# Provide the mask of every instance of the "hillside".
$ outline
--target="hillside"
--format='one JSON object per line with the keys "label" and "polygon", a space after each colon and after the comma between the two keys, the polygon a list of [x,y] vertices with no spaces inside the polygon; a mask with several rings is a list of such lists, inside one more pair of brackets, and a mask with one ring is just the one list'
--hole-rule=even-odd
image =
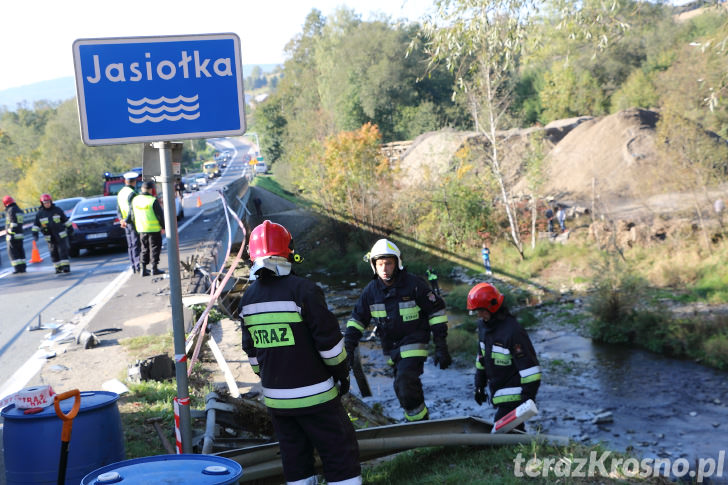
{"label": "hillside", "polygon": [[[593,203],[600,212],[618,218],[639,218],[645,215],[679,210],[694,203],[691,194],[665,193],[649,174],[660,168],[654,139],[658,115],[654,110],[630,109],[599,118],[585,117],[556,121],[544,127],[509,131],[502,134],[505,143],[503,147],[504,171],[516,197],[527,196],[528,192],[522,166],[523,156],[530,140],[536,134],[544,136],[550,149],[545,158],[545,177],[541,191],[542,196],[572,207],[591,208]],[[478,134],[471,132],[454,132],[449,130],[424,134],[416,139],[401,161],[401,168],[409,185],[416,185],[430,177],[436,177],[451,168],[454,154],[466,144],[482,144]],[[728,186],[724,185],[702,196],[702,203],[710,209],[710,198],[728,196]]]}

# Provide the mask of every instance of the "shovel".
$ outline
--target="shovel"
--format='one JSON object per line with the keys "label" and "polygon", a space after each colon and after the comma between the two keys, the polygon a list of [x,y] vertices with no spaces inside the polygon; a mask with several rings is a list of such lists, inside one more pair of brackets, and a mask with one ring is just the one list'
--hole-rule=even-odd
{"label": "shovel", "polygon": [[[61,438],[61,449],[57,483],[57,485],[64,485],[66,472],[68,453],[68,448],[70,440],[73,420],[77,415],[80,408],[81,400],[79,389],[75,389],[61,394],[54,395],[54,407],[57,415],[63,422]],[[71,397],[75,398],[72,408],[68,414],[64,414],[60,408],[60,402]]]}

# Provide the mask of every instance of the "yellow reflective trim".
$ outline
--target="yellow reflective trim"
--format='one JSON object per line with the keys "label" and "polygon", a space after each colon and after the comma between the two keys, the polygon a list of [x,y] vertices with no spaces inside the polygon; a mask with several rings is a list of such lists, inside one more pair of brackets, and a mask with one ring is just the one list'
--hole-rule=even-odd
{"label": "yellow reflective trim", "polygon": [[400,315],[405,323],[406,322],[416,320],[419,318],[420,307],[415,306],[410,308],[404,308],[400,307],[399,310]]}
{"label": "yellow reflective trim", "polygon": [[413,421],[417,421],[422,420],[425,416],[427,414],[428,410],[425,405],[424,407],[423,405],[423,409],[417,413],[413,415],[409,415],[406,410],[404,413],[406,420],[411,422]]}
{"label": "yellow reflective trim", "polygon": [[333,399],[338,395],[338,391],[336,387],[332,387],[331,389],[322,393],[315,395],[301,398],[285,399],[281,399],[265,397],[264,400],[267,407],[278,409],[293,409],[309,407],[329,401]]}
{"label": "yellow reflective trim", "polygon": [[386,311],[382,310],[371,311],[371,316],[375,318],[384,318],[387,316]]}
{"label": "yellow reflective trim", "polygon": [[251,326],[261,324],[279,323],[302,322],[302,316],[296,312],[278,312],[276,313],[262,313],[250,315],[244,315],[244,318],[246,326]]}
{"label": "yellow reflective trim", "polygon": [[535,373],[537,374],[532,374],[528,376],[524,377],[521,378],[521,383],[524,384],[541,380],[541,373]]}
{"label": "yellow reflective trim", "polygon": [[358,322],[354,320],[349,320],[346,326],[348,327],[352,327],[362,332],[364,331],[364,327]]}
{"label": "yellow reflective trim", "polygon": [[415,349],[416,350],[412,350],[400,351],[400,355],[402,358],[421,357],[427,357],[428,353],[427,354],[427,350],[423,350]]}
{"label": "yellow reflective trim", "polygon": [[348,354],[347,353],[345,349],[335,357],[327,358],[323,358],[325,364],[329,366],[333,366],[337,365],[345,360],[346,360]]}
{"label": "yellow reflective trim", "polygon": [[434,325],[448,322],[448,318],[445,314],[440,316],[435,316],[429,319],[429,323],[431,326]]}

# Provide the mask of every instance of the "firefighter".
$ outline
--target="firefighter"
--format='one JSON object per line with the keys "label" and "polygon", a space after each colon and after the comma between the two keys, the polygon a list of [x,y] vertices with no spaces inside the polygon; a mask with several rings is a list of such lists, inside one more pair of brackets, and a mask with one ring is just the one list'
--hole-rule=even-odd
{"label": "firefighter", "polygon": [[8,253],[14,274],[26,272],[26,265],[23,228],[24,214],[17,204],[11,196],[4,196],[3,201],[6,212],[6,238]]}
{"label": "firefighter", "polygon": [[431,267],[428,267],[426,271],[427,278],[434,292],[439,296],[441,296],[441,292],[439,287],[438,276]]}
{"label": "firefighter", "polygon": [[70,272],[69,247],[69,237],[73,230],[71,223],[66,216],[64,211],[53,203],[52,198],[49,194],[41,194],[40,199],[41,205],[36,215],[34,223],[32,227],[33,238],[37,241],[40,233],[42,233],[48,245],[53,263],[57,274]]}
{"label": "firefighter", "polygon": [[125,185],[117,195],[117,211],[121,226],[125,231],[128,253],[133,273],[137,273],[141,270],[140,265],[140,253],[141,249],[139,235],[135,228],[134,224],[127,222],[131,208],[131,201],[137,195],[136,188],[136,181],[139,176],[137,172],[131,171],[124,174]]}
{"label": "firefighter", "polygon": [[[475,387],[475,400],[479,405],[489,402],[496,408],[495,422],[529,399],[535,400],[541,381],[541,370],[534,348],[528,335],[504,304],[504,296],[490,283],[479,283],[470,290],[467,299],[467,310],[479,316],[478,327],[479,352],[476,358]],[[522,422],[516,429],[526,430]]]}
{"label": "firefighter", "polygon": [[403,266],[400,251],[394,243],[386,239],[379,239],[366,257],[374,273],[373,279],[364,289],[352,312],[345,333],[346,350],[351,359],[364,330],[373,322],[381,341],[383,353],[394,367],[394,389],[407,421],[411,422],[429,419],[420,377],[428,354],[427,348],[432,334],[435,346],[434,364],[445,370],[452,362],[447,345],[447,319],[444,300],[434,293],[423,279],[407,272]]}
{"label": "firefighter", "polygon": [[141,255],[141,276],[145,277],[150,275],[147,265],[151,262],[152,266],[151,274],[156,275],[162,274],[165,272],[158,268],[162,245],[162,232],[164,228],[164,214],[158,200],[151,194],[154,187],[153,181],[146,181],[142,184],[141,193],[131,199],[131,209],[127,218],[127,223],[132,223],[140,237]]}
{"label": "firefighter", "polygon": [[252,264],[250,272],[252,283],[241,298],[242,346],[254,371],[261,377],[265,404],[268,408],[280,447],[284,475],[288,483],[318,484],[314,466],[314,448],[322,459],[324,475],[328,484],[362,484],[361,469],[354,429],[339,398],[349,390],[349,369],[346,352],[337,318],[329,311],[321,288],[310,280],[294,275],[291,262],[300,260],[293,248],[293,241],[288,229],[267,219],[251,231],[248,250]]}

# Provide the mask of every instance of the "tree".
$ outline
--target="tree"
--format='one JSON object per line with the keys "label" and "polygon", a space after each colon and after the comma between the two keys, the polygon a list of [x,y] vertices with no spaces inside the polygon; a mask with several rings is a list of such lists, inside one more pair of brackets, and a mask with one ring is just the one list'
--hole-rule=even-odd
{"label": "tree", "polygon": [[[513,99],[514,80],[528,49],[527,43],[534,40],[529,34],[536,35],[539,14],[544,4],[535,0],[435,0],[436,14],[425,22],[423,29],[426,51],[429,55],[431,67],[442,62],[455,74],[456,92],[465,96],[477,131],[483,135],[486,141],[487,163],[499,185],[502,202],[510,227],[510,240],[523,258],[523,247],[515,208],[504,176],[500,151],[502,140],[499,133],[508,119],[508,108]],[[574,37],[594,39],[595,48],[608,45],[608,30],[615,15],[609,11],[612,7],[596,2],[575,2],[565,0],[553,2],[553,8],[560,16],[560,27],[571,32]]]}

